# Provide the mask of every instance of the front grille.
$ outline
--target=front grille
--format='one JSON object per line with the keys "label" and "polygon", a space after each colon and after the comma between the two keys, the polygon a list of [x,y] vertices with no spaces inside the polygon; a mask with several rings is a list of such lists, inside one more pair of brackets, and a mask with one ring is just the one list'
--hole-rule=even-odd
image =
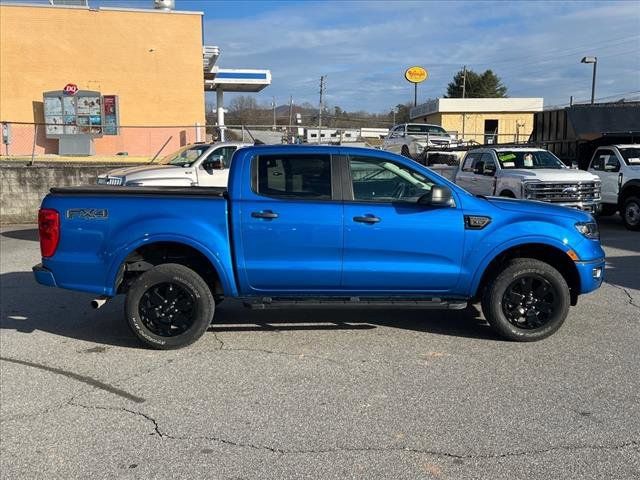
{"label": "front grille", "polygon": [[118,186],[122,185],[122,180],[124,180],[120,177],[102,177],[98,178],[97,183],[101,185],[107,185]]}
{"label": "front grille", "polygon": [[600,182],[554,183],[556,182],[530,182],[525,184],[525,198],[529,199],[557,203],[564,203],[594,201],[599,201],[601,189]]}

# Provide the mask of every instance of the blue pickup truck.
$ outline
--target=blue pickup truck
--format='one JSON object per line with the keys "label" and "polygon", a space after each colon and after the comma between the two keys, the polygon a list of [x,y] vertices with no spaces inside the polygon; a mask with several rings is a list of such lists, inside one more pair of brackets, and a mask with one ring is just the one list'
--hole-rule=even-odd
{"label": "blue pickup truck", "polygon": [[161,350],[189,345],[203,335],[212,322],[217,304],[227,297],[241,298],[248,307],[261,308],[389,306],[393,308],[464,309],[471,302],[480,301],[486,320],[500,336],[516,341],[535,341],[554,333],[562,324],[578,296],[597,289],[602,283],[605,263],[596,223],[588,213],[539,202],[474,196],[425,167],[392,153],[371,149],[301,146],[255,146],[237,150],[232,163],[228,188],[118,187],[101,186],[53,188],[43,201],[38,217],[42,263],[33,268],[38,283],[96,294],[95,307],[118,294],[126,294],[125,315],[132,330],[144,344]]}

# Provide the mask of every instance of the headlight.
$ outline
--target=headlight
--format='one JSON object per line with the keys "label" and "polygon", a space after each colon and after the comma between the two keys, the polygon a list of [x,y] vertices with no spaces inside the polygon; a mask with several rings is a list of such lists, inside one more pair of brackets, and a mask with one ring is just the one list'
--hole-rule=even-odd
{"label": "headlight", "polygon": [[579,222],[575,224],[575,228],[584,236],[590,239],[599,239],[599,233],[598,226],[596,222]]}

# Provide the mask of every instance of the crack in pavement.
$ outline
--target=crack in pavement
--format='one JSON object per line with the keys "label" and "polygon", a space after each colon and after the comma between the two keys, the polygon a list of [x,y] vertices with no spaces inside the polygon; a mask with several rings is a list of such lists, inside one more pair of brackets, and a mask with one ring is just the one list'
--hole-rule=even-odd
{"label": "crack in pavement", "polygon": [[621,286],[617,285],[608,282],[604,282],[611,286],[615,288],[623,291],[627,296],[629,301],[628,303],[634,307],[638,309],[640,309],[640,305],[638,305],[634,303],[634,299],[627,289]]}
{"label": "crack in pavement", "polygon": [[596,450],[618,450],[630,447],[640,447],[640,440],[630,440],[620,443],[609,445],[596,444],[568,445],[551,446],[547,448],[499,453],[475,454],[460,454],[437,450],[423,449],[405,446],[395,447],[339,447],[333,448],[300,450],[278,448],[265,445],[237,442],[217,436],[178,436],[162,431],[157,420],[145,413],[121,407],[110,407],[86,405],[75,402],[69,401],[68,405],[83,408],[127,413],[142,417],[153,424],[153,435],[163,439],[186,441],[202,440],[215,442],[224,445],[241,448],[247,448],[282,455],[305,455],[339,453],[346,452],[350,453],[363,452],[404,452],[465,460],[486,460],[515,457],[537,455],[559,451]]}
{"label": "crack in pavement", "polygon": [[301,358],[308,358],[320,360],[342,366],[347,366],[343,363],[329,358],[314,355],[314,354],[297,353],[276,351],[266,349],[248,348],[237,348],[227,347],[224,341],[219,337],[217,333],[213,332],[214,339],[219,343],[219,347],[215,350],[222,351],[254,352],[261,353],[285,356],[289,356]]}

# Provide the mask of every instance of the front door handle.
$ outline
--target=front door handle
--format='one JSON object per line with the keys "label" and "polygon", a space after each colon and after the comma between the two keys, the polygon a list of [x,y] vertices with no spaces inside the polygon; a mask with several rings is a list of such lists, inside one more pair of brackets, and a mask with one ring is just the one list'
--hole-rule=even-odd
{"label": "front door handle", "polygon": [[353,217],[353,221],[356,222],[362,223],[373,224],[380,222],[381,220],[380,218],[372,215],[367,215],[365,216],[357,216]]}
{"label": "front door handle", "polygon": [[278,214],[269,210],[264,210],[266,211],[252,212],[251,215],[254,218],[273,219],[278,218]]}

